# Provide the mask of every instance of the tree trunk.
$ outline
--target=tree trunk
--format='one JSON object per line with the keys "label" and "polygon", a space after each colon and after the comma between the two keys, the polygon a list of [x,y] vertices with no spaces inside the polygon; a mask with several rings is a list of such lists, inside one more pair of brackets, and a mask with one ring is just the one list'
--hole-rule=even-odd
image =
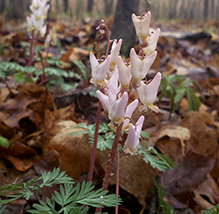
{"label": "tree trunk", "polygon": [[3,13],[5,8],[6,2],[5,0],[1,0],[0,3],[0,14],[2,14]]}
{"label": "tree trunk", "polygon": [[68,0],[63,0],[64,6],[64,12],[67,13],[69,5],[69,4]]}
{"label": "tree trunk", "polygon": [[215,19],[215,0],[212,0],[211,5],[211,14],[210,12],[211,16],[211,19]]}
{"label": "tree trunk", "polygon": [[55,4],[56,12],[57,12],[61,11],[59,9],[59,0],[56,0],[55,2],[56,6]]}
{"label": "tree trunk", "polygon": [[139,0],[118,0],[116,7],[115,15],[112,30],[111,39],[118,39],[122,38],[123,40],[121,51],[121,53],[127,57],[129,54],[130,48],[134,46],[136,41],[135,39],[136,37],[134,26],[131,17],[132,13],[135,13],[137,16],[138,10]]}
{"label": "tree trunk", "polygon": [[208,19],[208,1],[210,0],[204,0],[204,20],[207,21]]}
{"label": "tree trunk", "polygon": [[93,0],[88,0],[87,3],[87,12],[91,13],[93,8]]}
{"label": "tree trunk", "polygon": [[15,20],[19,19],[23,19],[24,17],[24,0],[9,0],[10,9],[9,16],[10,19],[15,19]]}
{"label": "tree trunk", "polygon": [[105,15],[108,16],[112,13],[113,0],[104,0]]}

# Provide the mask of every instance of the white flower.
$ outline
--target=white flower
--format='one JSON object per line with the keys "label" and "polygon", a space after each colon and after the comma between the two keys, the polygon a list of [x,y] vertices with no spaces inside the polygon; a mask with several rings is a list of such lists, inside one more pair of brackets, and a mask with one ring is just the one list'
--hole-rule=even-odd
{"label": "white flower", "polygon": [[145,110],[146,112],[149,107],[152,111],[153,111],[157,113],[159,112],[159,108],[158,107],[153,105],[156,99],[158,90],[160,84],[161,78],[161,74],[162,73],[158,72],[152,81],[148,84],[147,85],[142,82],[141,81],[141,86],[137,88],[138,95],[141,102],[142,102],[143,106],[140,106],[139,109],[140,111]]}
{"label": "white flower", "polygon": [[120,55],[118,58],[117,66],[119,71],[119,81],[121,84],[121,88],[127,88],[127,86],[128,86],[130,82],[132,77],[131,72],[131,71],[130,67],[126,66],[121,57]]}
{"label": "white flower", "polygon": [[138,55],[136,53],[133,47],[130,52],[131,69],[131,73],[133,77],[133,82],[137,85],[135,86],[139,86],[140,84],[141,79],[145,78],[145,77],[147,74],[157,55],[157,53],[156,51],[152,54],[149,56],[147,56],[142,59],[140,59]]}
{"label": "white flower", "polygon": [[105,82],[106,75],[109,67],[110,61],[110,55],[100,64],[92,52],[90,52],[90,60],[92,73],[92,77],[91,81],[96,87],[104,84]]}
{"label": "white flower", "polygon": [[140,19],[134,14],[132,14],[132,19],[136,32],[136,33],[139,38],[140,43],[143,47],[145,45],[147,37],[148,37],[149,33],[149,28],[151,17],[151,13],[152,12],[148,11],[145,16]]}
{"label": "white flower", "polygon": [[142,115],[138,120],[135,126],[133,125],[130,126],[127,138],[124,145],[124,149],[123,147],[125,153],[127,154],[129,154],[127,153],[132,154],[136,151],[139,144],[140,133],[141,133],[142,128],[144,120],[144,116]]}
{"label": "white flower", "polygon": [[160,34],[160,29],[158,28],[155,32],[154,34],[150,35],[147,39],[147,43],[148,43],[146,47],[143,48],[144,53],[145,55],[149,55],[153,53],[155,51],[157,44]]}
{"label": "white flower", "polygon": [[119,52],[121,47],[122,41],[122,40],[121,38],[118,42],[118,44],[116,40],[114,41],[111,49],[111,53],[110,55],[111,57],[110,66],[109,70],[112,71],[113,71],[116,64],[117,64],[117,60]]}

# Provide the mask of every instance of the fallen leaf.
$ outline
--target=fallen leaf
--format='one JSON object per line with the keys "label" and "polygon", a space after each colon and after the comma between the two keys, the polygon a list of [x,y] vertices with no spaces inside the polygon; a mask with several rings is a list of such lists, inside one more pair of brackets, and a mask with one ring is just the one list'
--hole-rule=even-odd
{"label": "fallen leaf", "polygon": [[195,153],[190,150],[183,159],[174,170],[167,170],[162,176],[162,185],[165,191],[170,193],[171,195],[175,196],[186,197],[184,196],[197,188],[197,187],[207,179],[207,175],[213,167],[215,161],[215,157],[211,156],[206,156],[198,154]]}
{"label": "fallen leaf", "polygon": [[185,141],[189,139],[190,139],[190,133],[189,129],[185,128],[185,127],[170,125],[164,125],[159,131],[157,135],[152,139],[156,142],[159,139],[165,136],[167,136],[171,138],[178,138],[180,140],[181,146],[182,154],[185,155]]}
{"label": "fallen leaf", "polygon": [[186,114],[181,123],[181,125],[189,130],[190,130],[190,137],[186,145],[187,145],[188,149],[192,148],[194,152],[201,154],[208,155],[215,154],[218,150],[219,148],[218,143],[219,133],[217,129],[218,128],[216,123],[210,118],[209,114],[193,111],[191,111]]}

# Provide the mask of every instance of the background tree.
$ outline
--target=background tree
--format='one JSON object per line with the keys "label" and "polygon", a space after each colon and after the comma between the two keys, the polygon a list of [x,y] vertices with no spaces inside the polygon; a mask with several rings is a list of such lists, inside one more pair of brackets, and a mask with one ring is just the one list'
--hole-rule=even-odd
{"label": "background tree", "polygon": [[10,8],[9,13],[9,18],[12,19],[23,19],[24,17],[24,0],[9,0],[9,4]]}
{"label": "background tree", "polygon": [[204,20],[207,21],[208,19],[208,8],[209,0],[204,0]]}
{"label": "background tree", "polygon": [[3,13],[5,8],[6,2],[5,0],[1,0],[0,3],[0,14],[2,14]]}
{"label": "background tree", "polygon": [[87,12],[91,13],[93,8],[93,4],[94,0],[87,0]]}
{"label": "background tree", "polygon": [[69,5],[69,1],[67,0],[63,0],[64,6],[64,12],[67,13]]}
{"label": "background tree", "polygon": [[112,13],[113,1],[114,0],[104,0],[105,15],[108,16]]}
{"label": "background tree", "polygon": [[123,40],[121,51],[123,55],[128,56],[130,48],[135,44],[136,38],[135,30],[132,21],[131,17],[132,13],[134,13],[139,16],[138,11],[139,0],[118,0],[115,13],[113,26],[112,28],[111,39],[118,39],[122,38]]}

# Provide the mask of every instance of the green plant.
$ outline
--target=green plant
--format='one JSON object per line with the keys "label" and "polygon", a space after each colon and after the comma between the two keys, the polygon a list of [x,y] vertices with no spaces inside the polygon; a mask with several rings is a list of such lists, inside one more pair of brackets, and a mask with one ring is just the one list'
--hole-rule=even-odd
{"label": "green plant", "polygon": [[161,94],[160,92],[159,99],[160,99],[164,96],[170,99],[169,103],[171,107],[171,112],[175,111],[177,107],[180,100],[185,96],[188,100],[188,110],[198,110],[200,106],[200,102],[199,98],[195,95],[196,88],[197,88],[195,83],[189,78],[184,76],[178,75],[168,75],[170,76],[163,75],[163,79],[161,81],[160,88]]}
{"label": "green plant", "polygon": [[[56,168],[51,172],[46,173],[41,171],[42,176],[30,180],[25,183],[16,183],[16,181],[12,184],[0,187],[0,196],[4,196],[10,198],[0,201],[0,205],[6,204],[17,199],[22,198],[29,200],[32,195],[39,199],[38,193],[41,188],[48,186],[52,186],[58,184],[64,184],[64,186],[60,185],[60,193],[56,191],[53,193],[51,200],[47,197],[46,202],[40,201],[39,200],[39,204],[33,204],[34,210],[30,210],[27,212],[34,213],[44,214],[53,213],[62,213],[66,214],[75,213],[86,213],[89,208],[81,205],[85,205],[94,207],[111,206],[115,206],[121,202],[121,199],[117,196],[113,194],[106,195],[109,191],[102,191],[102,189],[94,190],[94,186],[92,186],[92,182],[87,183],[84,181],[81,186],[79,183],[73,188],[74,181],[73,183],[72,178],[67,176],[64,171],[60,172],[59,168]],[[15,191],[11,196],[6,194],[12,191]],[[4,207],[0,208],[0,213],[3,213]],[[42,182],[39,184],[40,180]],[[59,205],[57,209],[57,204]]]}
{"label": "green plant", "polygon": [[[113,140],[115,136],[114,131],[105,123],[101,123],[99,127],[99,132],[98,130],[99,136],[98,134],[97,148],[101,150],[102,151],[106,149],[107,148],[111,149],[112,147]],[[76,129],[74,128],[82,128],[85,130],[78,132],[72,132],[69,134],[70,136],[73,135],[85,134],[89,135],[89,142],[92,146],[93,143],[95,130],[95,124],[89,125],[88,125],[84,123],[80,123],[75,126],[70,128]]]}
{"label": "green plant", "polygon": [[203,213],[204,214],[218,214],[219,212],[219,204],[216,205],[216,206],[206,209],[202,211]]}
{"label": "green plant", "polygon": [[[73,89],[77,87],[77,82],[83,78],[77,73],[73,72],[71,72],[58,68],[57,67],[60,67],[67,64],[61,61],[54,58],[48,58],[47,62],[48,64],[56,66],[56,67],[48,67],[44,68],[44,71],[46,76],[48,80],[47,84],[49,89],[50,89],[54,86],[60,85],[60,88],[66,91]],[[38,78],[39,75],[43,75],[43,69],[38,69],[32,66],[22,66],[18,64],[11,62],[0,62],[0,76],[1,78],[5,78],[7,74],[9,75],[13,75],[13,78],[16,82],[21,83],[22,81],[27,82],[35,82]],[[71,83],[66,83],[65,79],[67,78],[72,78],[76,79],[76,81]],[[28,73],[30,76],[25,75]]]}
{"label": "green plant", "polygon": [[158,211],[161,210],[162,210],[164,214],[175,214],[175,213],[172,207],[165,201],[164,200],[163,198],[166,193],[161,185],[155,180],[153,180],[156,187],[156,191],[158,198]]}
{"label": "green plant", "polygon": [[3,148],[8,148],[10,144],[10,143],[7,138],[5,138],[1,136],[0,137],[0,146],[5,147]]}
{"label": "green plant", "polygon": [[176,167],[176,166],[172,159],[169,158],[162,155],[163,154],[158,153],[154,147],[148,147],[148,149],[146,149],[143,145],[139,145],[138,154],[143,155],[143,159],[146,163],[150,163],[150,164],[153,168],[157,168],[159,171],[163,171],[163,172],[167,170],[168,169],[172,169],[172,167]]}
{"label": "green plant", "polygon": [[[169,158],[164,156],[156,151],[153,147],[148,147],[148,149],[141,145],[139,145],[139,147],[137,151],[138,154],[143,155],[143,159],[145,162],[150,164],[153,168],[157,168],[160,171],[166,171],[166,169],[173,169],[171,168],[176,166],[172,159]],[[113,139],[115,138],[115,134],[113,130],[105,123],[101,123],[99,126],[97,145],[98,146],[96,147],[102,151],[106,149],[107,148],[111,149],[112,147]],[[75,126],[76,127],[70,127],[74,129],[77,128],[82,128],[85,130],[77,132],[73,132],[68,135],[71,135],[88,134],[89,136],[89,142],[92,146],[93,143],[95,130],[95,124],[89,125],[88,125],[84,123],[80,123]],[[145,131],[141,131],[141,137],[144,138],[150,138],[149,134]],[[119,145],[118,150],[121,149],[121,145],[120,147]]]}

